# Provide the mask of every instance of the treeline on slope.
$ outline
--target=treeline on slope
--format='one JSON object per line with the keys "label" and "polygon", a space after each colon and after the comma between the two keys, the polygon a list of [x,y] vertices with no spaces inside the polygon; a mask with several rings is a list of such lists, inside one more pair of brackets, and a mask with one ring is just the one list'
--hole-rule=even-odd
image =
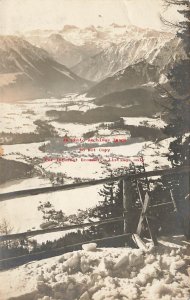
{"label": "treeline on slope", "polygon": [[120,91],[116,91],[112,93],[107,94],[101,97],[97,97],[92,101],[97,105],[115,106],[116,107],[119,105],[126,107],[132,105],[143,105],[145,109],[149,107],[145,107],[149,105],[154,108],[156,105],[157,109],[159,108],[154,101],[154,99],[160,98],[160,96],[157,90],[152,86],[142,86],[138,87],[139,86],[132,88],[133,87]]}
{"label": "treeline on slope", "polygon": [[[104,123],[100,124],[100,127],[105,128],[107,128],[111,130],[125,130],[129,132],[131,136],[131,138],[142,138],[145,140],[152,141],[161,140],[167,137],[166,136],[165,134],[164,134],[162,129],[154,127],[140,126],[130,125],[126,125],[123,118],[120,118],[120,119],[116,121],[111,124],[106,124]],[[130,138],[129,141],[130,143]]]}
{"label": "treeline on slope", "polygon": [[34,169],[32,165],[26,164],[22,162],[18,162],[13,160],[7,160],[1,157],[0,160],[0,171],[1,169],[0,176],[0,184],[2,184],[10,180],[20,179],[32,177],[32,175],[34,171]]}
{"label": "treeline on slope", "polygon": [[17,144],[29,143],[38,142],[43,142],[47,139],[49,138],[58,136],[58,135],[54,127],[46,121],[44,120],[39,120],[41,119],[34,121],[34,125],[38,126],[37,127],[35,131],[36,132],[25,133],[1,132],[0,135],[0,144],[8,145]]}
{"label": "treeline on slope", "polygon": [[116,121],[121,117],[151,117],[159,112],[159,111],[155,104],[146,104],[148,105],[141,103],[143,104],[139,104],[129,107],[121,107],[111,106],[99,107],[83,112],[76,110],[67,111],[62,111],[50,110],[46,112],[46,116],[55,118],[55,121],[62,123],[67,123],[74,122],[72,123],[90,124],[102,122],[112,122]]}

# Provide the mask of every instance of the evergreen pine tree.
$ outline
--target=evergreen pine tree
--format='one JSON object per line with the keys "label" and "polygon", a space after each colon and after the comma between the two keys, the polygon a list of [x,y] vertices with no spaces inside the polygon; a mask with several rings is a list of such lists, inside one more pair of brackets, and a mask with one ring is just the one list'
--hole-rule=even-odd
{"label": "evergreen pine tree", "polygon": [[[96,218],[99,220],[105,221],[105,219],[121,217],[123,216],[123,181],[106,183],[100,191],[99,194],[102,198],[97,206],[89,211],[89,218]],[[126,218],[128,225],[128,232],[135,232],[138,223],[140,212],[139,208],[142,208],[142,205],[140,201],[137,187],[137,183],[136,179],[130,179],[128,187],[128,192],[130,195],[131,200],[131,204],[130,211],[127,213]],[[94,235],[99,237],[116,235],[124,233],[124,228],[123,221],[119,222],[115,222],[107,224],[100,225],[95,227],[91,227],[91,231]],[[142,171],[142,166],[135,166],[132,162],[127,170],[126,174],[133,174],[141,172],[144,172],[144,168]],[[139,179],[143,199],[148,188],[144,178]],[[123,169],[121,170],[117,169],[112,175],[114,177],[123,174]]]}
{"label": "evergreen pine tree", "polygon": [[[102,198],[97,206],[89,211],[89,217],[104,221],[106,219],[114,218],[118,217],[122,217],[123,212],[122,193],[122,183],[121,181],[118,185],[118,182],[112,182],[105,184],[101,190],[100,189],[99,194]],[[111,235],[123,233],[123,226],[122,222],[114,222],[116,223],[111,223],[98,226],[91,228],[95,235],[102,237],[106,235],[111,236]]]}
{"label": "evergreen pine tree", "polygon": [[[169,123],[164,132],[170,137],[175,139],[169,144],[169,153],[168,158],[171,163],[172,167],[185,166],[189,164],[190,126],[189,118],[190,116],[190,2],[187,0],[163,0],[168,5],[173,5],[177,6],[179,14],[183,15],[184,20],[179,22],[176,26],[178,27],[178,31],[177,35],[182,41],[186,54],[186,58],[180,61],[169,71],[168,76],[170,87],[169,93],[168,93],[170,102]],[[163,179],[168,184],[172,190],[178,209],[184,233],[190,239],[190,209],[189,186],[189,174],[173,175],[172,179],[166,175]]]}

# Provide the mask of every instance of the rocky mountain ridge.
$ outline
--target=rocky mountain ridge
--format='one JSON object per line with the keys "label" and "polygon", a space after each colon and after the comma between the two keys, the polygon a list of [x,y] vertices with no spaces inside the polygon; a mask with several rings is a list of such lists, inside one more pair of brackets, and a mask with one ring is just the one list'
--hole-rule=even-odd
{"label": "rocky mountain ridge", "polygon": [[53,96],[60,97],[65,93],[72,92],[78,92],[88,88],[89,82],[81,78],[76,75],[63,65],[55,61],[46,51],[31,44],[20,37],[12,36],[0,36],[0,101],[9,101],[27,99],[32,99],[44,97],[49,97]]}

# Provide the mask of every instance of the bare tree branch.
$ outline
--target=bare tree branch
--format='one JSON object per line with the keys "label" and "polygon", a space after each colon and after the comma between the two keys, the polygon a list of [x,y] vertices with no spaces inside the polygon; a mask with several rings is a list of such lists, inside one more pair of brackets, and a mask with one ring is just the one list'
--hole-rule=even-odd
{"label": "bare tree branch", "polygon": [[164,1],[164,5],[168,7],[172,5],[177,5],[180,6],[178,5],[190,6],[190,4],[188,0],[162,0]]}
{"label": "bare tree branch", "polygon": [[183,29],[183,26],[176,22],[172,22],[168,20],[166,20],[161,14],[160,16],[160,20],[165,26],[174,28]]}

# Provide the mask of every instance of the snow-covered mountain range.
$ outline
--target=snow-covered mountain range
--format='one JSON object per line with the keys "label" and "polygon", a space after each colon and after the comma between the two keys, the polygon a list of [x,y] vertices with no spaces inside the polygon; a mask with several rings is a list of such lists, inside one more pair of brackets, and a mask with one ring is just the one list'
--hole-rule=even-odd
{"label": "snow-covered mountain range", "polygon": [[156,65],[162,68],[175,60],[177,55],[179,55],[181,46],[178,39],[168,39],[168,35],[167,37],[161,35],[158,37],[156,36],[144,37],[141,39],[137,39],[133,38],[129,41],[125,41],[118,44],[114,44],[103,50],[98,54],[83,61],[77,65],[72,69],[78,75],[87,79],[95,81],[100,81],[114,74],[120,70],[137,63],[140,60],[145,60],[149,63]]}
{"label": "snow-covered mountain range", "polygon": [[114,74],[120,70],[136,63],[140,60],[145,60],[149,63],[154,64],[162,68],[167,64],[171,63],[184,54],[180,41],[173,33],[148,29],[144,29],[133,26],[120,26],[115,23],[106,28],[91,26],[83,29],[73,26],[68,25],[58,32],[52,31],[33,31],[25,34],[26,39],[48,51],[55,59],[71,68],[78,75],[92,81],[100,81]]}
{"label": "snow-covered mountain range", "polygon": [[115,23],[106,28],[92,26],[85,28],[80,28],[70,25],[66,25],[63,29],[58,31],[52,30],[34,30],[18,36],[0,36],[0,85],[1,89],[0,94],[1,100],[6,101],[17,99],[31,99],[47,97],[60,97],[65,93],[87,91],[91,85],[92,81],[98,83],[88,91],[88,96],[97,97],[101,97],[111,93],[123,91],[129,88],[134,88],[146,85],[161,83],[165,80],[164,74],[166,74],[168,69],[179,59],[185,57],[184,51],[180,40],[172,33],[148,29],[144,29],[133,26],[120,26]]}
{"label": "snow-covered mountain range", "polygon": [[12,36],[0,36],[0,97],[1,101],[10,101],[19,99],[32,99],[40,97],[62,96],[64,93],[80,91],[88,87],[89,82],[81,78],[76,75],[63,65],[54,60],[46,51],[31,44],[20,37]]}

